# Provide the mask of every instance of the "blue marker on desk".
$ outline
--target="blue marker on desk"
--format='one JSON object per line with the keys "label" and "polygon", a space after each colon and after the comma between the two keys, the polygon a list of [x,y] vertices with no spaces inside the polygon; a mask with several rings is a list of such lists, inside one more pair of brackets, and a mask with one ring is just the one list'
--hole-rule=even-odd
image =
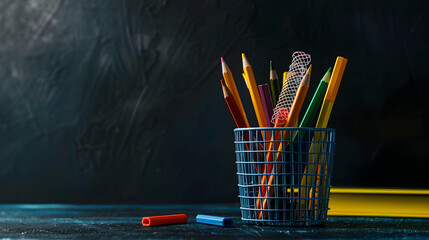
{"label": "blue marker on desk", "polygon": [[231,227],[233,223],[232,219],[228,217],[223,217],[207,215],[199,214],[196,217],[196,222],[199,223],[207,224],[212,225],[227,227]]}

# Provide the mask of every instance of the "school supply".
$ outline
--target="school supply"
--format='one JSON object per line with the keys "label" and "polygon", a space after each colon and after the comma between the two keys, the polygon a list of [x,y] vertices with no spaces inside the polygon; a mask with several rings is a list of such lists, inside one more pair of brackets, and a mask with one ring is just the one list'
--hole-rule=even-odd
{"label": "school supply", "polygon": [[369,188],[331,188],[330,192],[330,196],[328,216],[350,216],[373,217],[401,217],[424,218],[429,218],[429,189],[391,189]]}
{"label": "school supply", "polygon": [[[321,180],[327,184],[321,190],[326,191],[327,197],[318,200],[320,206],[317,210],[305,208],[301,209],[297,204],[303,201],[315,200],[313,195],[307,199],[298,197],[299,195],[294,194],[300,187],[300,181],[292,182],[288,182],[287,179],[293,179],[297,176],[303,177],[304,168],[308,161],[308,152],[303,151],[303,149],[308,149],[311,143],[309,139],[298,140],[292,144],[288,148],[282,148],[281,158],[273,164],[273,170],[269,176],[274,176],[274,180],[267,188],[271,189],[269,197],[265,197],[257,196],[261,188],[260,178],[261,174],[258,174],[253,167],[255,160],[253,152],[246,150],[245,143],[251,144],[257,142],[255,141],[242,141],[244,135],[254,136],[262,131],[268,131],[272,133],[279,132],[281,136],[287,135],[290,140],[293,136],[293,132],[298,131],[302,134],[310,136],[322,132],[326,136],[323,143],[332,149],[335,144],[335,131],[331,129],[299,128],[238,128],[234,130],[235,138],[236,160],[239,192],[239,196],[241,207],[242,220],[247,223],[262,225],[291,226],[308,226],[317,225],[327,222],[326,214],[328,210],[329,190],[334,155],[333,151],[328,152],[326,163],[327,172],[322,176]],[[308,211],[308,217],[300,218],[294,218],[295,211]],[[257,206],[257,200],[267,198],[268,200],[265,208],[261,208]],[[279,140],[285,146],[291,142],[284,139]],[[291,166],[291,171],[285,171],[281,166]],[[326,152],[313,152],[314,155],[326,155]],[[256,141],[261,143],[266,146],[268,141]],[[268,151],[264,149],[259,152]],[[299,146],[292,149],[292,146]]]}
{"label": "school supply", "polygon": [[265,115],[263,109],[261,100],[256,83],[251,65],[243,53],[242,55],[243,67],[243,71],[245,74],[251,98],[254,108],[258,123],[260,127],[269,127],[265,118]]}
{"label": "school supply", "polygon": [[[310,66],[302,81],[298,90],[294,101],[292,105],[290,114],[287,120],[285,127],[296,127],[296,123],[298,119],[301,109],[309,88],[311,72],[312,66]],[[271,174],[268,181],[268,194],[264,194],[272,197],[274,188],[272,186],[275,179],[275,175]],[[285,150],[288,146],[283,147],[283,143],[281,141],[278,146],[277,153],[277,158],[276,156],[277,161],[281,161],[281,152],[284,147]],[[283,133],[283,138],[286,142],[292,138],[289,137],[295,135],[287,131]],[[266,197],[263,201],[263,208],[266,209],[267,207],[267,203],[268,199]],[[282,168],[282,165],[277,165],[277,172],[280,172]],[[267,172],[270,173],[269,170],[268,168]]]}
{"label": "school supply", "polygon": [[186,223],[188,219],[187,215],[185,214],[177,214],[173,215],[165,215],[157,216],[143,217],[142,221],[142,225],[145,226],[149,226],[168,225],[173,224]]}
{"label": "school supply", "polygon": [[[292,59],[292,64],[290,65],[287,77],[286,82],[283,86],[271,120],[274,123],[285,124],[287,120],[290,109],[295,98],[296,92],[298,88],[303,77],[307,71],[307,67],[311,61],[311,56],[303,52],[293,52]],[[286,109],[287,111],[283,110]]]}
{"label": "school supply", "polygon": [[236,102],[239,110],[244,119],[245,123],[246,126],[250,126],[245,112],[242,103],[240,96],[236,87],[236,86],[232,73],[223,58],[221,56],[222,73],[226,83],[226,85],[230,91]]}
{"label": "school supply", "polygon": [[268,84],[261,84],[263,85],[258,85],[259,92],[261,97],[261,100],[265,116],[266,117],[267,125],[271,127],[272,125],[270,121],[269,120],[271,117],[273,113],[273,108],[272,99]]}
{"label": "school supply", "polygon": [[[276,89],[275,80],[279,88],[277,75],[270,62],[270,83],[257,86],[252,67],[246,57],[242,53],[243,69],[242,75],[248,89],[258,123],[259,128],[249,128],[250,124],[246,125],[243,115],[238,107],[233,93],[228,87],[228,83],[222,83],[224,97],[238,128],[234,130],[235,134],[237,173],[239,180],[240,200],[243,220],[252,223],[274,225],[314,225],[326,222],[328,207],[330,182],[334,154],[335,138],[335,130],[326,128],[332,107],[347,60],[339,56],[332,72],[329,68],[319,84],[300,122],[299,117],[309,86],[312,67],[310,64],[311,56],[303,52],[295,52],[292,56],[292,61],[288,72],[283,72],[283,83],[278,99],[275,95]],[[309,128],[318,108],[322,104],[315,128]],[[268,111],[274,100],[278,100],[272,114]],[[222,73],[232,74],[229,68]],[[274,124],[274,128],[268,127]]]}
{"label": "school supply", "polygon": [[233,224],[233,222],[231,218],[227,217],[223,217],[208,215],[198,214],[196,217],[196,222],[199,223],[212,225],[226,227],[231,227]]}
{"label": "school supply", "polygon": [[317,110],[321,104],[329,82],[331,76],[332,68],[330,67],[321,80],[315,92],[307,109],[305,113],[299,126],[300,127],[307,127],[309,126],[311,121],[314,117],[317,111]]}
{"label": "school supply", "polygon": [[282,73],[284,74],[283,75],[282,86],[282,88],[285,83],[287,78],[287,76],[288,72],[286,71]]}
{"label": "school supply", "polygon": [[[307,69],[303,69],[310,60],[310,55],[306,54],[303,52],[295,52],[292,56],[292,62],[289,68],[289,72],[287,80],[285,85],[283,85],[282,91],[278,102],[276,107],[277,111],[277,117],[275,111],[271,120],[274,124],[274,127],[284,127],[289,116],[289,112],[293,101],[289,103],[289,96],[293,94],[293,99],[295,99],[296,91],[304,77],[304,74],[307,73]],[[273,150],[277,149],[280,145],[276,142],[280,139],[279,130],[274,132],[278,135],[274,135],[269,143],[268,149],[265,161],[268,162],[276,162],[279,155],[275,155]],[[261,201],[262,196],[266,197],[267,193],[266,190],[266,186],[268,178],[267,174],[271,174],[273,164],[268,164],[265,168],[265,175],[262,176],[261,181],[261,190],[258,195],[257,208],[262,208]],[[303,75],[301,79],[296,79],[302,74],[300,73],[305,70]],[[295,85],[298,83],[298,85],[295,90]],[[259,212],[260,215],[263,212]]]}
{"label": "school supply", "polygon": [[275,107],[276,106],[278,97],[279,97],[280,93],[280,89],[278,77],[276,70],[275,71],[272,67],[272,61],[270,61],[270,80],[269,80],[271,92],[272,100],[272,101]]}
{"label": "school supply", "polygon": [[[223,80],[221,80],[221,84],[224,95],[224,98],[236,124],[238,128],[242,128],[249,127],[245,122],[243,117],[238,109],[237,104],[234,98],[226,85]],[[257,149],[261,149],[264,147],[260,144],[258,144],[252,145],[246,144],[246,148],[249,150]],[[255,165],[256,171],[259,172],[263,172],[264,170],[263,166],[262,165],[262,169],[258,169],[258,165]],[[243,139],[247,141],[249,138],[249,136],[245,135]]]}
{"label": "school supply", "polygon": [[221,80],[222,90],[223,90],[224,98],[236,124],[238,128],[250,127],[246,124],[245,120],[238,107],[238,105],[229,89],[226,85],[223,80]]}
{"label": "school supply", "polygon": [[[320,112],[318,120],[316,124],[316,128],[326,128],[338,90],[347,62],[347,59],[338,56],[331,76],[331,77]],[[318,160],[316,155],[312,154],[314,152],[320,152],[322,148],[326,148],[327,147],[319,143],[326,137],[322,134],[321,136],[317,131],[313,137],[311,146],[310,147],[310,155],[308,164],[304,171],[304,175],[301,181],[300,198],[310,198],[310,189],[315,195],[316,189],[312,190],[316,185],[314,181],[317,169]],[[311,204],[313,202],[304,201],[300,201],[300,208],[303,209],[307,206],[307,208],[312,208]],[[309,212],[298,212],[297,210],[297,214],[306,214]]]}

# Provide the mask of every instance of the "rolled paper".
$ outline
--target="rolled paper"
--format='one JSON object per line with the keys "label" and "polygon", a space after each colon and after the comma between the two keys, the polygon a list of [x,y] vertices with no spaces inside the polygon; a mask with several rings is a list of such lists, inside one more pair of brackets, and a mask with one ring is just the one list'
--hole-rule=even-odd
{"label": "rolled paper", "polygon": [[177,214],[173,215],[167,215],[157,216],[143,217],[142,221],[142,225],[145,226],[149,226],[166,225],[173,224],[186,223],[188,219],[188,218],[186,214]]}
{"label": "rolled paper", "polygon": [[233,223],[232,219],[228,217],[224,217],[214,216],[208,215],[198,214],[196,218],[196,222],[199,223],[213,225],[227,227],[231,227]]}

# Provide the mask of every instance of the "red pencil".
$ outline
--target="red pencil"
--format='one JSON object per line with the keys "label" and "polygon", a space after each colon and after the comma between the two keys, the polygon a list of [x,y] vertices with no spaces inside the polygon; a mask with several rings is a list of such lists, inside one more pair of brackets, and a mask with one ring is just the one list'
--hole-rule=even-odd
{"label": "red pencil", "polygon": [[[247,126],[243,116],[239,110],[234,98],[227,86],[225,84],[223,80],[221,80],[222,88],[224,94],[224,98],[238,128],[245,128],[250,126]],[[248,132],[244,132],[244,141],[249,141],[249,134]],[[258,151],[259,150],[263,150],[263,146],[260,142],[259,144],[255,144]],[[265,171],[264,164],[259,164],[260,172],[261,172]],[[258,164],[255,164],[255,168],[257,173],[259,173],[258,166]],[[246,147],[249,151],[251,149],[247,143],[246,144],[245,143]],[[259,159],[263,160],[263,156],[261,153]],[[257,159],[256,155],[254,158]]]}
{"label": "red pencil", "polygon": [[223,80],[221,80],[222,88],[225,100],[231,113],[238,128],[245,128],[246,126],[245,121],[243,117],[233,96],[228,88],[225,84]]}

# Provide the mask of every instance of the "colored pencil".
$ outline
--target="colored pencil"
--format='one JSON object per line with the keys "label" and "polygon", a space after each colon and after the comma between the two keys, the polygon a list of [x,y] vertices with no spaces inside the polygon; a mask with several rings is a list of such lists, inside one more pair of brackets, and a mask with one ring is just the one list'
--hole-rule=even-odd
{"label": "colored pencil", "polygon": [[[285,125],[282,126],[280,125],[277,126],[284,127],[294,127],[294,125],[298,118],[304,101],[308,91],[311,75],[312,65],[310,65],[306,73],[303,78],[297,91],[296,96],[292,105],[291,110]],[[267,173],[271,173],[272,168],[272,164],[268,164]],[[267,161],[271,160],[272,151],[267,154]],[[280,142],[277,149],[281,149],[282,145]],[[277,152],[277,160],[280,155],[280,152]],[[292,107],[294,107],[294,112],[292,115]]]}
{"label": "colored pencil", "polygon": [[267,122],[267,123],[271,128],[271,124],[270,120],[273,113],[272,101],[271,95],[268,84],[261,84],[263,85],[258,85],[259,92],[260,94],[264,112]]}
{"label": "colored pencil", "polygon": [[[347,63],[347,59],[341,57],[337,57],[328,87],[324,99],[316,125],[316,128],[326,128],[341,81]],[[304,175],[301,181],[300,199],[306,199],[310,197],[310,187],[314,185],[314,176],[316,172],[317,157],[313,154],[309,154],[309,163],[304,171]],[[324,139],[324,135],[316,131],[313,137],[311,146],[310,147],[310,153],[319,153],[322,147],[320,143],[317,143]],[[308,206],[306,206],[307,201],[301,201],[297,204],[297,208],[304,209]],[[306,211],[297,213],[303,215]]]}
{"label": "colored pencil", "polygon": [[[292,105],[291,108],[290,114],[287,120],[285,127],[293,127],[296,123],[309,88],[310,80],[311,75],[312,65],[310,65],[297,91],[296,96]],[[269,175],[268,186],[268,193],[271,197],[274,191],[273,182],[276,175]],[[279,143],[276,160],[280,162],[280,155],[283,148],[283,144]],[[268,198],[263,199],[263,209],[267,209]],[[271,173],[270,170],[274,170],[272,164],[267,164],[267,173]],[[288,134],[285,131],[284,136],[285,141],[289,140],[292,134]],[[281,171],[281,165],[278,165],[277,173]],[[285,144],[284,149],[286,149],[289,144]],[[261,219],[262,212],[259,217]]]}
{"label": "colored pencil", "polygon": [[309,126],[317,111],[317,110],[321,104],[327,88],[331,76],[332,68],[330,67],[321,80],[316,90],[308,107],[303,117],[299,126],[300,127],[307,127]]}
{"label": "colored pencil", "polygon": [[[274,138],[276,141],[280,139],[280,131],[275,131],[275,135],[273,139],[272,137],[268,148],[268,152],[266,155],[266,161],[268,162],[272,162],[273,155],[273,151],[272,151],[275,147]],[[274,127],[289,127],[293,126],[291,121],[288,126],[285,126],[287,122],[287,121],[276,119],[275,124],[274,122]],[[307,78],[311,78],[311,73],[312,65],[310,65],[306,73],[303,77],[301,83]],[[281,114],[289,117],[290,112],[285,108],[284,109],[280,109],[278,110],[283,111],[285,112]],[[271,172],[272,164],[268,164],[267,172],[268,174]],[[299,114],[298,112],[298,115],[292,119],[296,122],[298,118]],[[263,176],[262,180],[266,181],[266,176]],[[287,87],[287,85],[283,85],[283,88]],[[297,73],[292,73],[291,76],[296,74]],[[265,186],[262,187],[265,189]],[[278,157],[279,153],[277,153]],[[294,95],[297,96],[298,94]]]}
{"label": "colored pencil", "polygon": [[283,74],[282,86],[283,85],[287,82],[286,81],[288,72],[286,70]]}
{"label": "colored pencil", "polygon": [[267,123],[263,109],[261,100],[256,83],[252,68],[249,62],[243,52],[242,56],[243,66],[243,72],[245,73],[251,98],[254,108],[258,123],[260,127],[268,127]]}
{"label": "colored pencil", "polygon": [[248,84],[247,78],[245,74],[246,73],[242,73],[242,76],[245,82],[247,89],[249,89]]}
{"label": "colored pencil", "polygon": [[[295,119],[299,116],[299,112],[308,90],[311,73],[311,64],[303,78],[297,92],[296,96],[292,105],[293,107],[295,104],[294,111],[294,115],[289,122],[289,124],[286,120],[286,124],[275,124],[275,127],[287,127],[293,123],[291,121],[295,121]],[[257,208],[261,210],[261,201],[260,197],[262,196],[266,197],[267,195],[266,187],[265,186],[269,177],[267,175],[263,175],[261,181],[261,191],[258,195],[257,204]],[[275,144],[272,139],[269,145],[269,150],[266,157],[267,162],[279,161],[280,155],[280,151],[275,155],[275,159],[273,160],[274,154],[272,149],[276,148]],[[265,174],[271,174],[273,166],[273,164],[267,164]],[[280,139],[281,133],[280,131],[275,131],[275,138],[276,140]],[[281,142],[277,144],[277,149],[282,149],[282,144]],[[262,218],[262,212],[258,212],[258,218]],[[292,114],[287,118],[291,117]]]}
{"label": "colored pencil", "polygon": [[326,128],[328,123],[328,122],[335,100],[342,78],[347,62],[347,59],[346,59],[342,57],[337,57],[336,63],[335,63],[331,78],[322,106],[316,126],[317,127]]}
{"label": "colored pencil", "polygon": [[231,92],[226,85],[223,80],[221,80],[222,90],[223,90],[224,98],[236,124],[238,128],[243,128],[247,127],[247,126],[243,117],[239,110],[238,105],[233,96]]}
{"label": "colored pencil", "polygon": [[279,98],[280,93],[280,89],[279,82],[276,70],[273,70],[272,67],[272,61],[270,61],[270,79],[271,95],[273,104],[275,107]]}
{"label": "colored pencil", "polygon": [[[245,122],[237,106],[237,104],[233,96],[223,80],[221,80],[222,90],[223,90],[224,98],[236,124],[238,128],[243,128],[248,127]],[[258,164],[255,164],[255,168],[257,173],[265,171],[264,170],[264,165],[260,164],[259,163],[260,171],[258,169]],[[249,137],[248,132],[244,132],[244,141],[249,141]],[[260,142],[259,144],[255,144],[255,148],[258,149],[263,149],[263,146]],[[248,143],[244,144],[246,145],[247,150],[251,150]],[[255,159],[257,159],[256,152],[255,153]],[[259,158],[263,160],[263,157]]]}
{"label": "colored pencil", "polygon": [[296,96],[293,103],[291,107],[290,114],[286,123],[285,127],[296,127],[299,116],[301,109],[309,88],[311,73],[312,69],[312,65],[310,65],[305,75],[304,76],[299,88],[296,94]]}
{"label": "colored pencil", "polygon": [[[300,128],[305,127],[309,127],[311,123],[317,112],[317,110],[321,104],[327,88],[331,76],[332,68],[330,67],[320,81],[318,86],[306,111],[302,120],[299,126]],[[292,142],[298,141],[299,142],[304,138],[305,134],[299,134],[299,129],[295,134],[293,138]],[[297,136],[300,136],[298,140]],[[295,179],[290,179],[293,180]]]}
{"label": "colored pencil", "polygon": [[237,104],[237,106],[243,117],[246,124],[246,126],[250,126],[245,112],[243,107],[242,102],[235,83],[232,73],[223,58],[221,56],[222,73],[225,80],[226,85],[231,92],[231,93],[235,100]]}
{"label": "colored pencil", "polygon": [[274,106],[271,100],[271,95],[268,84],[263,84],[267,86],[263,88],[265,89],[264,90],[267,104],[268,114],[269,118],[267,119],[268,121],[269,126],[271,127],[274,125],[271,123],[271,119],[272,117],[274,112],[273,111]]}

